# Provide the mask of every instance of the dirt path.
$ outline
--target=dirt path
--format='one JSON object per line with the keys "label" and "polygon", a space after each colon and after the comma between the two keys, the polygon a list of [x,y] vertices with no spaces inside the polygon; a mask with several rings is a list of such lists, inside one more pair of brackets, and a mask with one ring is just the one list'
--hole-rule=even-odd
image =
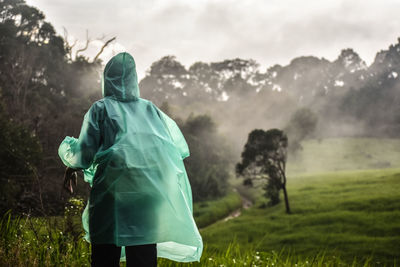
{"label": "dirt path", "polygon": [[226,217],[219,221],[223,221],[225,222],[229,220],[233,219],[240,216],[242,211],[242,209],[246,209],[250,208],[253,204],[252,201],[251,201],[244,196],[240,194],[241,193],[236,190],[237,189],[233,189],[234,191],[239,193],[242,200],[242,207],[238,209],[237,209],[232,212]]}

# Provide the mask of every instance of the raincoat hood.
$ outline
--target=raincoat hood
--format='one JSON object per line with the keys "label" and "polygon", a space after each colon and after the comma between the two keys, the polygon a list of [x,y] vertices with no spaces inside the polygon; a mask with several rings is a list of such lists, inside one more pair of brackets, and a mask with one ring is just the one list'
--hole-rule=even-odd
{"label": "raincoat hood", "polygon": [[111,59],[106,65],[104,71],[102,81],[102,89],[103,97],[109,97],[123,102],[137,100],[140,96],[137,74],[136,69],[136,65],[133,57],[128,53],[124,52],[118,54]]}

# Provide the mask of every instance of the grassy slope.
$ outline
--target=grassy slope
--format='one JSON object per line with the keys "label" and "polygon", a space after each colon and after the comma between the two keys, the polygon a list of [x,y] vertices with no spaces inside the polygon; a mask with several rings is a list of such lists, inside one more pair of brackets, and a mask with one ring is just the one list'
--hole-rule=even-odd
{"label": "grassy slope", "polygon": [[302,143],[303,149],[296,157],[291,156],[288,160],[288,169],[287,171],[289,175],[296,175],[299,173],[305,173],[328,172],[342,170],[371,169],[382,168],[400,168],[400,139],[387,139],[365,138],[331,138],[329,139],[324,139],[320,141],[316,140],[308,140]]}
{"label": "grassy slope", "polygon": [[[374,266],[376,261],[391,260],[393,255],[399,258],[400,212],[399,191],[400,170],[386,170],[342,173],[298,177],[292,180],[289,189],[290,197],[294,214],[289,216],[283,213],[283,205],[272,208],[262,209],[255,207],[243,212],[242,216],[224,223],[220,222],[201,231],[205,242],[205,250],[200,263],[181,264],[159,258],[160,266],[231,266],[235,264],[239,266],[299,266],[342,266],[346,256],[352,256],[346,261],[356,264],[352,266]],[[44,233],[37,240],[29,229],[29,220],[25,218],[21,221],[15,221],[8,227],[7,219],[0,221],[0,266],[88,266],[90,253],[88,244],[80,238],[76,240],[53,227],[49,228],[51,235]],[[281,254],[281,247],[287,249],[295,249],[295,254],[286,255]],[[370,256],[373,249],[376,255],[368,259],[360,258]],[[356,254],[357,260],[352,259]],[[233,241],[234,245],[228,245]]]}
{"label": "grassy slope", "polygon": [[[313,140],[306,141],[303,145],[304,149],[296,160],[290,157],[288,167],[289,179],[288,190],[293,212],[291,216],[286,215],[282,204],[272,208],[263,209],[257,208],[264,199],[259,199],[254,208],[244,211],[243,215],[225,223],[219,222],[201,231],[205,244],[205,250],[201,262],[188,265],[195,266],[231,266],[235,261],[238,266],[267,265],[284,266],[311,266],[339,266],[342,262],[340,256],[349,263],[356,256],[355,266],[369,266],[377,261],[391,261],[396,257],[396,263],[400,262],[400,169],[391,169],[371,171],[332,172],[338,170],[367,169],[381,167],[400,167],[400,140],[356,139],[346,139],[327,139],[320,142]],[[45,236],[36,241],[31,232],[6,230],[1,221],[0,265],[19,266],[36,265],[51,266],[61,266],[67,263],[71,266],[88,266],[89,245],[81,239],[75,241],[53,229],[56,237],[50,238]],[[230,207],[230,203],[237,203],[237,197],[232,196],[203,204],[199,203],[194,206],[198,223],[202,220],[209,222],[219,214],[226,213],[223,207]],[[160,266],[188,266],[161,259],[159,259]],[[10,229],[26,229],[27,222],[25,220],[20,227],[18,222]],[[291,256],[280,255],[282,248],[286,251],[291,250]],[[372,254],[372,258],[364,259]],[[228,245],[233,241],[234,246]],[[373,258],[373,262],[367,262]]]}
{"label": "grassy slope", "polygon": [[283,203],[271,208],[262,209],[257,207],[260,203],[253,208],[243,212],[242,216],[225,223],[221,222],[208,227],[201,232],[205,241],[211,249],[220,250],[235,239],[244,250],[249,249],[260,251],[279,251],[283,248],[304,256],[313,255],[322,250],[326,250],[327,255],[338,255],[351,261],[355,257],[367,258],[373,254],[376,260],[391,262],[395,259],[400,260],[400,169],[388,169],[372,171],[356,171],[297,177],[289,182],[288,191],[293,214],[285,215]]}
{"label": "grassy slope", "polygon": [[241,207],[242,205],[241,198],[239,194],[235,192],[230,192],[224,197],[220,199],[200,202],[194,204],[193,208],[194,212],[194,216],[196,223],[199,228],[202,228],[215,222],[229,215],[233,211]]}

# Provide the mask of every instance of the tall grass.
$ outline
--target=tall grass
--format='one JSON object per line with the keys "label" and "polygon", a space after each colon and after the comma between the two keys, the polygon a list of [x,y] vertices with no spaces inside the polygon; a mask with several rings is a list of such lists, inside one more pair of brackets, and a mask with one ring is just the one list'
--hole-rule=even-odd
{"label": "tall grass", "polygon": [[88,266],[89,244],[83,241],[81,231],[78,238],[73,232],[63,232],[62,229],[66,229],[65,220],[57,218],[41,218],[19,217],[13,218],[10,212],[3,216],[0,222],[0,266],[81,266]]}
{"label": "tall grass", "polygon": [[[0,219],[0,235],[1,239],[0,244],[0,266],[90,266],[90,245],[82,239],[82,235],[77,239],[74,234],[61,232],[59,227],[63,227],[63,219],[51,218],[38,218],[20,217],[12,218],[11,214],[9,212]],[[314,256],[303,256],[298,254],[293,251],[283,249],[279,252],[275,251],[269,251],[265,252],[250,248],[243,250],[238,242],[234,241],[226,246],[226,249],[218,250],[209,249],[206,243],[204,252],[200,262],[188,263],[180,263],[160,258],[158,260],[159,266],[173,267],[176,266],[213,266],[217,267],[226,266],[329,266],[385,266],[377,264],[372,255],[367,259],[361,260],[354,258],[350,263],[341,259],[339,256],[327,256],[324,250],[316,251]],[[125,267],[125,262],[120,264]],[[50,226],[54,228],[46,228]],[[396,266],[395,262],[392,266]]]}
{"label": "tall grass", "polygon": [[159,259],[158,263],[162,266],[172,267],[183,266],[221,267],[238,266],[260,267],[261,266],[294,266],[298,267],[309,266],[321,267],[340,266],[374,266],[377,264],[373,262],[373,257],[363,261],[355,258],[350,264],[337,256],[326,256],[324,251],[316,252],[316,256],[304,257],[290,251],[282,250],[278,252],[274,251],[265,252],[253,250],[247,250],[243,251],[238,243],[235,242],[228,245],[225,251],[221,252],[214,251],[206,249],[200,262],[188,263],[180,263],[174,262],[164,259]]}

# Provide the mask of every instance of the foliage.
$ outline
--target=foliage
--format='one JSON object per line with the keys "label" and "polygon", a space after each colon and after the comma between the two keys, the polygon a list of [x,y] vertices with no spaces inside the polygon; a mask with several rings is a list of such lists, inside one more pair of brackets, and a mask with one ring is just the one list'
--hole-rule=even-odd
{"label": "foliage", "polygon": [[158,105],[166,101],[173,101],[179,98],[184,97],[186,93],[184,89],[185,86],[188,81],[187,71],[183,65],[176,60],[174,56],[166,56],[152,64],[145,78],[140,82],[141,94],[142,97],[151,99],[155,103]]}
{"label": "foliage", "polygon": [[[254,180],[259,180],[264,183],[265,196],[269,198],[271,206],[279,203],[279,193],[282,188],[285,194],[285,200],[287,200],[286,191],[286,177],[285,172],[287,153],[288,140],[286,134],[282,131],[278,129],[271,129],[267,131],[256,129],[250,133],[241,156],[242,157],[242,161],[236,165],[236,174],[245,178],[244,183],[247,184],[252,185]],[[287,212],[290,212],[288,201],[286,201]]]}
{"label": "foliage", "polygon": [[[188,144],[191,156],[185,159],[185,165],[191,186],[193,198],[195,202],[225,196],[228,188],[228,180],[230,176],[229,170],[232,164],[232,153],[231,148],[227,141],[217,130],[217,126],[210,116],[206,115],[196,115],[191,114],[184,123],[180,118],[175,118],[181,129]],[[161,108],[165,113],[171,116],[171,106],[166,101],[162,103]]]}
{"label": "foliage", "polygon": [[63,222],[56,218],[42,218],[20,217],[13,218],[10,213],[6,213],[0,221],[1,236],[0,241],[0,265],[5,266],[89,266],[88,260],[90,249],[90,245],[81,238],[75,239],[62,229]]}
{"label": "foliage", "polygon": [[181,103],[208,102],[214,103],[222,99],[226,93],[232,94],[245,95],[254,90],[254,86],[250,85],[250,82],[257,82],[257,74],[258,64],[253,60],[244,60],[239,58],[210,63],[198,62],[195,63],[187,69],[173,56],[166,56],[152,64],[145,77],[140,83],[140,88],[142,89],[144,97],[153,100],[156,104],[160,104],[165,101],[169,101],[173,104]]}
{"label": "foliage", "polygon": [[64,233],[73,239],[74,242],[76,242],[83,237],[81,216],[84,209],[84,203],[83,199],[79,198],[71,197],[66,204],[64,211],[63,225]]}
{"label": "foliage", "polygon": [[[45,212],[50,214],[61,213],[63,204],[68,200],[59,194],[63,167],[55,152],[64,135],[78,135],[83,115],[92,101],[101,94],[98,69],[100,66],[99,62],[89,63],[86,58],[79,57],[73,61],[69,60],[63,38],[57,35],[51,24],[46,21],[43,13],[37,9],[28,5],[22,0],[13,1],[3,0],[0,4],[0,56],[1,60],[0,69],[0,81],[1,87],[0,102],[4,107],[1,112],[2,124],[7,123],[2,130],[2,134],[8,136],[4,141],[7,148],[15,145],[17,154],[7,158],[4,153],[10,153],[3,150],[0,164],[8,167],[2,169],[2,187],[5,181],[9,181],[6,198],[14,212],[29,212],[37,214]],[[11,175],[24,175],[19,180]],[[80,193],[85,194],[85,189],[81,188]],[[29,178],[26,169],[30,169]],[[20,200],[19,193],[25,200]]]}
{"label": "foliage", "polygon": [[185,160],[185,164],[192,188],[193,196],[194,201],[203,200],[209,198],[214,198],[224,196],[228,187],[229,169],[231,162],[230,148],[224,139],[217,133],[217,129],[215,124],[209,116],[205,115],[190,116],[181,128],[188,144],[191,155]]}
{"label": "foliage", "polygon": [[38,198],[29,193],[30,188],[34,188],[38,186],[37,167],[42,157],[42,150],[37,137],[21,124],[14,121],[6,115],[0,103],[0,148],[1,146],[0,155],[0,215],[9,209],[13,209],[17,211],[29,210],[41,206],[38,202]]}
{"label": "foliage", "polygon": [[[314,114],[318,114],[318,126],[315,130],[317,135],[324,137],[341,136],[376,136],[393,137],[398,136],[400,124],[398,91],[400,84],[400,42],[378,53],[372,65],[368,66],[352,48],[343,49],[335,60],[331,61],[311,56],[304,56],[293,59],[287,66],[275,65],[260,71],[258,63],[250,59],[230,59],[217,62],[196,62],[186,69],[174,56],[165,57],[154,63],[140,84],[145,96],[159,104],[166,100],[180,107],[177,113],[209,113],[221,127],[227,131],[232,139],[243,139],[251,129],[255,128],[260,124],[283,128],[287,127],[281,123],[290,120],[288,116],[305,107]],[[299,143],[287,133],[292,141],[290,149],[297,150]]]}
{"label": "foliage", "polygon": [[[32,152],[23,155],[33,157],[10,162],[4,155],[0,162],[11,170],[25,171],[19,165],[28,166],[35,155],[35,186],[25,186],[21,179],[13,179],[6,189],[7,208],[13,207],[15,212],[30,212],[36,214],[61,214],[63,205],[68,202],[68,195],[60,193],[64,168],[56,153],[59,144],[65,135],[78,136],[84,114],[93,102],[101,97],[100,75],[101,61],[89,62],[88,58],[81,56],[71,57],[71,46],[64,39],[57,35],[51,24],[46,21],[43,12],[26,4],[23,0],[16,1],[0,1],[0,32],[1,36],[0,47],[0,57],[2,61],[0,68],[0,77],[1,87],[0,102],[4,103],[4,117],[9,117],[17,125],[21,125],[25,140],[14,140],[9,146],[18,144],[21,148]],[[185,128],[192,152],[192,157],[187,161],[195,200],[218,197],[225,194],[227,187],[228,169],[230,153],[224,140],[216,132],[216,128],[211,121],[193,117],[188,120]],[[149,90],[142,90],[145,97],[147,92],[152,95],[159,94],[161,100],[173,101],[176,95],[174,87],[177,83],[186,84],[189,72],[172,56],[168,56],[153,64],[149,72],[151,79],[144,79],[142,83],[144,88],[147,83]],[[24,187],[24,195],[30,195],[31,205],[17,209],[16,205],[23,204],[18,197]],[[77,196],[87,197],[88,188],[80,182]],[[204,125],[205,129],[201,134],[196,131]],[[40,145],[32,144],[30,140],[37,140]],[[40,148],[41,155],[34,154]],[[4,139],[5,143],[13,141]],[[1,178],[8,181],[8,177]],[[183,96],[183,90],[179,97]]]}
{"label": "foliage", "polygon": [[[171,114],[187,119],[184,114],[209,114],[234,149],[234,153],[224,151],[226,142],[211,138],[213,146],[206,146],[218,160],[216,164],[203,155],[208,155],[200,144],[205,141],[189,131],[193,159],[189,168],[194,182],[195,200],[207,197],[202,192],[209,190],[211,196],[222,195],[225,189],[225,178],[229,173],[222,166],[233,160],[237,160],[244,140],[249,131],[262,125],[273,127],[283,127],[282,122],[290,121],[290,115],[301,107],[307,106],[311,112],[318,115],[318,127],[315,132],[319,136],[399,136],[400,115],[398,91],[400,84],[400,43],[398,42],[379,52],[371,66],[367,65],[353,49],[343,49],[335,61],[310,56],[295,58],[287,66],[275,65],[265,70],[261,70],[258,63],[251,59],[228,59],[217,62],[196,62],[187,68],[173,56],[166,56],[153,63],[140,84],[142,95],[159,105],[167,100],[171,107]],[[30,203],[36,203],[36,213],[45,211],[51,214],[61,214],[68,197],[59,193],[63,167],[55,152],[64,135],[78,135],[83,115],[93,101],[100,98],[100,83],[101,61],[91,62],[83,56],[71,57],[71,46],[59,36],[40,10],[28,5],[22,0],[1,0],[0,5],[0,77],[1,91],[0,100],[4,105],[4,112],[15,124],[25,128],[29,134],[39,140],[43,160],[35,166],[37,173],[36,186],[24,187],[25,195],[36,196]],[[21,181],[14,180],[13,194],[23,187]],[[288,129],[292,147],[300,144]],[[80,184],[78,193],[83,196],[87,195],[88,189]],[[20,201],[11,195],[6,198],[15,203]],[[19,168],[17,163],[10,165],[14,170]],[[201,163],[193,162],[196,158],[207,162]],[[31,150],[36,151],[36,145],[32,144]],[[40,208],[39,202],[45,206]]]}

